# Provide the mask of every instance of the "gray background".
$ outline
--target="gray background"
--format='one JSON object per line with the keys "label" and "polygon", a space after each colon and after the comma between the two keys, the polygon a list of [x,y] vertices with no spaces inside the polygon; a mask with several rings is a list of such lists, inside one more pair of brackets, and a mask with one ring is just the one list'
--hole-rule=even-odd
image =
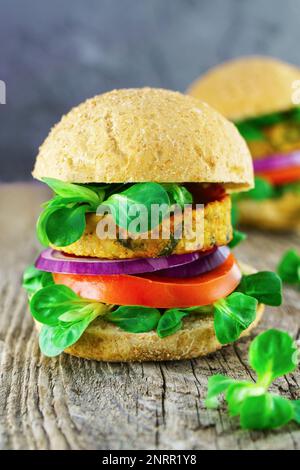
{"label": "gray background", "polygon": [[300,64],[299,50],[300,40],[300,0],[42,0],[0,0],[0,78],[7,84],[7,105],[0,105],[0,180],[29,179],[32,165],[39,145],[47,134],[49,129],[70,107],[95,94],[117,87],[137,87],[146,85],[175,89],[183,91],[192,80],[208,68],[220,61],[244,54],[270,54]]}

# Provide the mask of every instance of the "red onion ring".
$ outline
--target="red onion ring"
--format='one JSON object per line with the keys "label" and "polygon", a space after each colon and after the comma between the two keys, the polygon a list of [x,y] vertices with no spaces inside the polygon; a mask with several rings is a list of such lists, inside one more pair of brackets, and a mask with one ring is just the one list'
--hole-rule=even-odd
{"label": "red onion ring", "polygon": [[260,172],[289,167],[296,166],[300,166],[300,151],[297,150],[286,154],[279,153],[277,154],[273,154],[258,160],[254,160],[253,165],[254,163],[254,168],[255,172]]}
{"label": "red onion ring", "polygon": [[200,258],[187,264],[166,269],[156,272],[157,276],[163,277],[186,278],[198,276],[205,273],[213,270],[220,266],[227,259],[230,254],[230,249],[226,246],[218,247],[214,252]]}
{"label": "red onion ring", "polygon": [[41,253],[35,264],[36,268],[44,271],[68,274],[97,275],[130,274],[134,274],[147,273],[171,268],[193,262],[212,252],[197,252],[154,258],[144,258],[122,259],[112,260],[86,257],[88,258],[65,255],[61,252],[48,248]]}

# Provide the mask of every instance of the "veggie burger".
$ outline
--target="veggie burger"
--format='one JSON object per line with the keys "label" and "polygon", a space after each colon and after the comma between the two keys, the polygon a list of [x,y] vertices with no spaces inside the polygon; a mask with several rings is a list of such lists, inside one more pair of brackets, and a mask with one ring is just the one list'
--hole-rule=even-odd
{"label": "veggie burger", "polygon": [[248,333],[258,323],[263,311],[263,304],[279,305],[281,301],[281,287],[279,278],[271,272],[257,273],[237,262],[229,247],[238,241],[232,234],[230,193],[250,189],[253,184],[252,162],[247,146],[234,126],[209,106],[192,97],[165,90],[145,88],[113,91],[93,98],[73,109],[54,127],[40,149],[32,175],[51,188],[54,196],[45,203],[37,223],[37,236],[45,247],[33,266],[28,267],[24,274],[24,284],[29,296],[30,311],[38,326],[40,350],[47,356],[55,356],[64,351],[80,357],[109,361],[137,361],[193,358],[210,353]]}
{"label": "veggie burger", "polygon": [[188,93],[207,102],[229,119],[234,122],[247,142],[253,157],[256,177],[255,189],[245,194],[240,194],[237,199],[240,222],[250,225],[273,230],[300,229],[300,69],[296,67],[268,57],[246,57],[225,63],[212,69],[191,86]]}

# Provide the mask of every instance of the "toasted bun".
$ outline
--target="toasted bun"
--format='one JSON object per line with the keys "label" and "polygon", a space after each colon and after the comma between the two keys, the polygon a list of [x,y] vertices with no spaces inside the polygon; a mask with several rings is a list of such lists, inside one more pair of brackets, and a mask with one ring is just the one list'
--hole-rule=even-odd
{"label": "toasted bun", "polygon": [[169,182],[213,182],[224,183],[233,189],[247,189],[253,186],[253,174],[251,158],[247,146],[233,125],[207,105],[191,97],[175,92],[159,89],[140,89],[116,90],[93,98],[72,109],[52,130],[40,149],[33,173],[35,178],[52,177],[65,181],[82,183],[95,182],[141,182],[146,181]]}
{"label": "toasted bun", "polygon": [[[163,339],[159,338],[156,332],[140,333],[127,333],[116,326],[97,318],[87,329],[81,337],[75,344],[68,348],[65,352],[74,356],[101,361],[116,362],[126,362],[161,361],[187,359],[203,356],[216,351],[222,347],[215,336],[213,315],[206,315],[200,316],[195,314],[189,316],[183,320],[184,325],[182,329],[176,333]],[[248,329],[243,332],[241,336],[249,335],[252,329],[256,327],[262,316],[264,311],[264,306],[260,304],[257,310],[257,315],[255,320]],[[248,273],[254,272],[254,270],[240,263],[240,266],[243,272]]]}
{"label": "toasted bun", "polygon": [[300,78],[300,69],[296,67],[275,59],[267,57],[246,57],[227,62],[212,69],[199,79],[192,84],[188,90],[189,94],[208,103],[229,119],[235,121],[279,111],[285,111],[296,105],[292,100],[293,92],[294,94],[293,83]]}
{"label": "toasted bun", "polygon": [[279,198],[263,200],[261,201],[247,199],[239,201],[239,209],[240,223],[246,225],[274,231],[289,231],[293,230],[300,231],[300,195],[292,192],[288,192]]}
{"label": "toasted bun", "polygon": [[[216,351],[222,347],[215,335],[213,324],[213,316],[208,316],[198,317],[195,315],[184,320],[184,328],[175,334],[162,339],[154,332],[137,334],[124,332],[117,327],[104,321],[99,320],[89,327],[79,341],[65,351],[72,355],[88,359],[92,359],[100,361],[119,362],[129,362],[160,361],[189,359],[203,356]],[[246,336],[258,323],[263,313],[264,305],[259,305],[256,319],[247,330],[244,331],[241,336]]]}

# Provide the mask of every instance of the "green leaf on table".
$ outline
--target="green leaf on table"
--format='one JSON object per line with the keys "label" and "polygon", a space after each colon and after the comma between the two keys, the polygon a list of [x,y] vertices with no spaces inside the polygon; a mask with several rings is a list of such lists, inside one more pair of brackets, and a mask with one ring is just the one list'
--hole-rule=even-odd
{"label": "green leaf on table", "polygon": [[220,374],[212,375],[208,380],[208,387],[206,399],[205,404],[207,408],[217,408],[219,403],[218,399],[219,395],[225,393],[228,388],[235,381],[230,378]]}
{"label": "green leaf on table", "polygon": [[300,424],[300,400],[292,400],[291,402],[293,406],[294,410],[294,420],[298,423],[296,424]]}
{"label": "green leaf on table", "polygon": [[289,283],[291,284],[300,283],[300,256],[296,250],[291,249],[285,252],[278,266],[277,271],[283,282]]}
{"label": "green leaf on table", "polygon": [[238,292],[235,292],[226,298],[218,301],[214,304],[214,325],[215,331],[218,341],[222,344],[227,344],[233,342],[240,337],[241,333],[250,326],[256,317],[257,306],[258,302],[254,298]]}
{"label": "green leaf on table", "polygon": [[154,308],[139,306],[120,306],[115,310],[109,312],[104,319],[115,324],[125,331],[135,333],[141,333],[148,332],[156,328],[160,318],[160,313],[158,309]]}
{"label": "green leaf on table", "polygon": [[244,429],[254,429],[258,430],[273,429],[280,427],[291,421],[294,417],[294,409],[290,401],[280,396],[274,395],[270,393],[266,393],[259,396],[250,396],[246,398],[241,407],[240,416],[241,427]]}
{"label": "green leaf on table", "polygon": [[246,398],[252,396],[258,396],[265,393],[264,388],[252,382],[234,382],[228,387],[226,395],[226,400],[228,404],[228,409],[230,416],[237,416],[241,413],[241,408]]}
{"label": "green leaf on table", "polygon": [[272,306],[277,306],[281,305],[282,301],[282,284],[281,280],[277,274],[273,272],[263,271],[252,274],[243,276],[241,281],[236,291],[241,292],[256,299],[261,303]]}
{"label": "green leaf on table", "polygon": [[291,400],[269,393],[268,389],[273,380],[295,370],[298,362],[296,345],[288,333],[272,329],[258,335],[252,342],[249,351],[249,361],[251,366],[256,372],[258,376],[257,382],[243,382],[219,375],[212,376],[208,381],[208,387],[206,403],[206,407],[216,407],[218,403],[217,396],[225,392],[225,398],[230,416],[240,416],[241,427],[245,429],[273,429],[284,425],[293,420],[300,424],[300,400]]}
{"label": "green leaf on table", "polygon": [[267,387],[271,384],[273,380],[281,376],[294,371],[298,363],[296,344],[289,334],[275,329],[271,329],[262,333],[252,341],[249,351],[249,361],[251,366],[257,373],[259,383],[263,383]]}

